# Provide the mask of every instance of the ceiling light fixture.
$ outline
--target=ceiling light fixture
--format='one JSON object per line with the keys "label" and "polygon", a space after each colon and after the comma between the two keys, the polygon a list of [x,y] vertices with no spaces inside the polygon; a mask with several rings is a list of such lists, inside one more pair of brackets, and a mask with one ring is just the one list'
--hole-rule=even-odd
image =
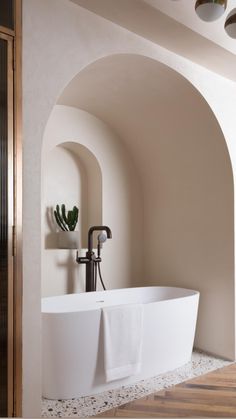
{"label": "ceiling light fixture", "polygon": [[233,9],[229,14],[227,17],[225,24],[225,30],[230,37],[236,39],[236,9]]}
{"label": "ceiling light fixture", "polygon": [[195,4],[195,10],[197,14],[202,20],[207,22],[211,22],[221,17],[225,11],[227,6],[227,0],[197,0]]}

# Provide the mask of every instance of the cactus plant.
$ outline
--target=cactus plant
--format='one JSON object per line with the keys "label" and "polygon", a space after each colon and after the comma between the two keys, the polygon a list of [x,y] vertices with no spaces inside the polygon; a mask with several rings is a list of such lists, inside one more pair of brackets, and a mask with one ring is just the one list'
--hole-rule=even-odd
{"label": "cactus plant", "polygon": [[66,209],[65,204],[61,204],[61,210],[59,205],[56,205],[56,210],[54,210],[54,213],[55,219],[58,225],[62,231],[74,231],[78,220],[79,209],[75,206],[74,205],[73,209],[66,212]]}

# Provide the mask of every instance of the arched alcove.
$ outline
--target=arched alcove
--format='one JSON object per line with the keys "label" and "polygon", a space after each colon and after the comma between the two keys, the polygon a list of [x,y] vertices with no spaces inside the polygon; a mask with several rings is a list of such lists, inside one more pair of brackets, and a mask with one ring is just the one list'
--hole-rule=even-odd
{"label": "arched alcove", "polygon": [[[140,285],[153,284],[181,286],[200,290],[201,296],[196,344],[200,348],[230,358],[234,358],[234,291],[233,180],[231,164],[226,143],[219,124],[209,105],[195,87],[177,72],[157,61],[144,56],[129,54],[119,54],[100,59],[87,66],[65,88],[58,101],[59,105],[70,106],[86,111],[107,123],[118,136],[133,162],[140,187],[144,225],[144,230],[140,229],[141,234],[140,251],[144,264]],[[225,334],[225,322],[229,326]],[[222,306],[223,313],[217,309]],[[131,284],[135,285],[134,277]]]}

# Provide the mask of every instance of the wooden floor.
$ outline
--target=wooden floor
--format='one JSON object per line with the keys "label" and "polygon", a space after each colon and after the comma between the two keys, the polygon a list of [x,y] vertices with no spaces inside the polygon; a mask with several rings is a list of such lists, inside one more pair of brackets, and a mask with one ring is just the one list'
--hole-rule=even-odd
{"label": "wooden floor", "polygon": [[236,363],[196,378],[192,379],[168,389],[164,390],[143,398],[123,405],[98,415],[97,417],[161,417],[236,417]]}

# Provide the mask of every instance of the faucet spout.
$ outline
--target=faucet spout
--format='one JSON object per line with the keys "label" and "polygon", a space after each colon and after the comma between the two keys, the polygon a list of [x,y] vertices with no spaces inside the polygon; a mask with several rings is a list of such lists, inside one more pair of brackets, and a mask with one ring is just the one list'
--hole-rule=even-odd
{"label": "faucet spout", "polygon": [[93,243],[93,232],[96,231],[106,231],[107,235],[107,238],[110,239],[112,238],[112,233],[109,227],[107,226],[91,226],[88,232],[88,252],[92,253]]}

